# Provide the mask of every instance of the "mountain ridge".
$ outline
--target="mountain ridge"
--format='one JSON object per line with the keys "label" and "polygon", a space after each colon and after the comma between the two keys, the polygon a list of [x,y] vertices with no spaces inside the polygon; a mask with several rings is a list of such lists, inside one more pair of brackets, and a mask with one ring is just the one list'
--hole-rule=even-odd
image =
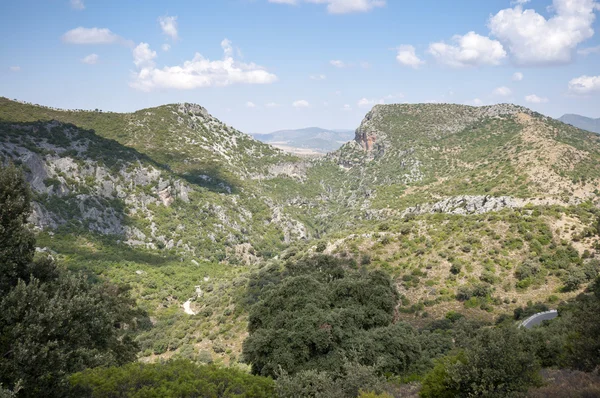
{"label": "mountain ridge", "polygon": [[[343,258],[357,265],[390,272],[403,298],[397,317],[419,325],[426,315],[440,317],[452,309],[485,320],[528,303],[571,298],[585,287],[588,267],[600,244],[595,227],[599,216],[600,137],[516,105],[504,104],[482,107],[447,104],[376,105],[365,117],[351,141],[323,157],[307,159],[294,156],[257,141],[210,116],[204,108],[191,104],[162,106],[126,114],[91,112],[60,112],[0,99],[0,162],[13,162],[21,166],[34,192],[35,222],[44,245],[64,256],[67,263],[93,248],[99,252],[117,250],[133,260],[117,269],[107,264],[101,271],[134,284],[139,300],[148,300],[161,320],[189,326],[181,308],[185,301],[190,312],[203,314],[208,298],[219,311],[208,318],[218,326],[220,317],[236,327],[237,333],[223,335],[223,341],[237,356],[247,314],[222,301],[215,292],[239,291],[255,267],[279,266],[286,261],[322,253]],[[186,279],[164,279],[153,263],[164,259]],[[210,284],[197,271],[229,276],[218,281],[223,290],[206,290]],[[163,337],[147,337],[150,347]],[[148,293],[167,283],[159,295]]]}
{"label": "mountain ridge", "polygon": [[591,118],[583,116],[576,114],[566,114],[557,119],[563,122],[574,126],[579,128],[585,130],[600,134],[600,118]]}

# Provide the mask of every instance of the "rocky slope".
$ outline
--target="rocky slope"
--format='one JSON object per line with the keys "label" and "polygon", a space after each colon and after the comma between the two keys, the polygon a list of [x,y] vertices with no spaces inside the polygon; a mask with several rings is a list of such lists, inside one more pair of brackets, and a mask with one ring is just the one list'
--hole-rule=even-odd
{"label": "rocky slope", "polygon": [[[346,258],[368,267],[385,269],[393,275],[403,296],[399,316],[415,322],[453,310],[489,318],[534,301],[552,303],[578,293],[598,270],[598,188],[600,181],[600,137],[515,105],[505,104],[481,107],[446,104],[376,105],[356,130],[355,139],[321,159],[300,159],[257,141],[215,119],[202,107],[190,104],[168,105],[127,114],[57,110],[0,99],[0,156],[3,162],[12,161],[23,167],[35,193],[33,221],[39,228],[55,232],[55,250],[68,252],[63,262],[98,261],[101,253],[116,249],[101,239],[127,243],[118,249],[127,260],[117,260],[119,268],[106,259],[101,272],[136,286],[138,298],[166,317],[160,322],[195,333],[181,307],[199,285],[206,294],[188,303],[188,312],[208,317],[195,325],[210,333],[218,329],[235,356],[244,330],[244,306],[228,292],[241,296],[247,279],[244,266],[321,252]],[[216,277],[226,269],[235,274],[216,282],[204,282],[199,270]],[[163,334],[147,337],[146,348],[159,341],[172,341]],[[164,271],[158,266],[167,256],[170,264]],[[235,325],[235,334],[222,325]],[[52,237],[41,239],[52,247]],[[91,230],[91,238],[80,237]]]}
{"label": "rocky slope", "polygon": [[255,250],[269,252],[291,240],[306,238],[308,233],[302,224],[283,213],[276,203],[264,196],[252,181],[294,173],[287,165],[294,159],[221,123],[200,106],[189,104],[170,105],[129,114],[122,114],[58,110],[18,103],[2,99],[0,105],[0,153],[3,158],[22,165],[36,195],[35,211],[31,220],[40,228],[60,228],[81,229],[119,237],[131,245],[180,251],[201,258],[219,259],[239,257],[249,260],[257,258]]}

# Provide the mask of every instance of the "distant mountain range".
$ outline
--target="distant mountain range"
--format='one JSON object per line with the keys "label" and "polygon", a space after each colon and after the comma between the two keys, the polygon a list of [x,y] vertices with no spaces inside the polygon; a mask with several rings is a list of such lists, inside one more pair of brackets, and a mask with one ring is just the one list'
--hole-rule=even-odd
{"label": "distant mountain range", "polygon": [[600,118],[595,119],[575,114],[566,114],[558,119],[564,123],[569,124],[575,127],[585,130],[600,134]]}
{"label": "distant mountain range", "polygon": [[311,127],[300,129],[282,130],[267,134],[253,134],[254,138],[289,152],[308,155],[313,154],[321,154],[337,150],[345,143],[354,138],[354,130],[334,129],[325,129],[318,127]]}

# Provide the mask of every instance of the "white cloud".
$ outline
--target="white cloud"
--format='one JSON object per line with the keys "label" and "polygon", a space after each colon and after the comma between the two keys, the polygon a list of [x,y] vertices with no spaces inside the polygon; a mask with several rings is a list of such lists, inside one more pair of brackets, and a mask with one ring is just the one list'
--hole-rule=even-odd
{"label": "white cloud", "polygon": [[162,16],[158,18],[158,21],[164,34],[170,37],[175,42],[178,38],[178,33],[177,16]]}
{"label": "white cloud", "polygon": [[475,106],[479,106],[483,105],[483,101],[481,99],[477,98],[474,99],[470,102]]}
{"label": "white cloud", "polygon": [[292,106],[296,108],[306,108],[310,107],[310,103],[308,101],[304,100],[297,100],[292,103]]}
{"label": "white cloud", "polygon": [[342,110],[347,111],[353,110],[352,109],[352,107],[348,104],[344,104],[342,108]]}
{"label": "white cloud", "polygon": [[326,80],[326,75],[322,74],[318,74],[316,75],[310,75],[310,79],[319,81]]}
{"label": "white cloud", "polygon": [[168,52],[171,48],[171,45],[166,43],[162,45],[161,48],[164,52]]}
{"label": "white cloud", "polygon": [[581,49],[577,51],[578,54],[586,56],[591,54],[600,53],[600,46],[596,46],[594,47],[590,47]]}
{"label": "white cloud", "polygon": [[568,84],[569,92],[573,94],[583,95],[595,93],[600,91],[600,76],[590,76],[585,75],[572,79]]}
{"label": "white cloud", "polygon": [[67,32],[62,36],[62,40],[66,43],[75,44],[111,44],[120,42],[122,43],[126,42],[121,37],[115,34],[106,28],[90,28],[78,27]]}
{"label": "white cloud", "polygon": [[371,65],[369,62],[365,61],[361,61],[359,64],[360,67],[364,69],[368,69],[372,66]]}
{"label": "white cloud", "polygon": [[534,94],[529,95],[525,96],[525,101],[531,103],[537,104],[541,103],[545,103],[549,102],[549,99],[545,97],[540,97]]}
{"label": "white cloud", "polygon": [[154,67],[154,60],[157,56],[156,51],[151,50],[149,44],[145,43],[141,43],[133,50],[134,64],[139,68],[150,68]]}
{"label": "white cloud", "polygon": [[70,0],[71,7],[74,9],[81,10],[85,9],[85,6],[83,0]]}
{"label": "white cloud", "polygon": [[281,106],[277,103],[273,102],[270,102],[265,105],[268,108],[273,108]]}
{"label": "white cloud", "polygon": [[238,61],[233,58],[231,42],[225,38],[221,44],[224,54],[224,59],[213,61],[205,58],[197,52],[191,61],[186,61],[181,65],[164,67],[160,69],[155,67],[153,60],[156,56],[156,52],[152,51],[146,43],[141,43],[134,51],[134,62],[139,69],[134,75],[130,86],[138,90],[149,91],[156,89],[191,89],[215,86],[219,87],[237,84],[268,84],[277,81],[277,75],[267,72],[264,68],[253,63],[246,63]]}
{"label": "white cloud", "polygon": [[502,87],[497,87],[497,88],[493,90],[493,94],[499,96],[508,96],[512,94],[512,93],[511,89],[505,86],[500,86]]}
{"label": "white cloud", "polygon": [[246,107],[251,108],[256,108],[256,104],[250,101],[249,101],[247,102],[246,103]]}
{"label": "white cloud", "polygon": [[100,57],[96,54],[94,53],[84,57],[81,61],[83,63],[92,65],[97,63],[99,58]]}
{"label": "white cloud", "polygon": [[522,81],[524,77],[523,73],[519,72],[515,72],[512,77],[512,80],[515,81]]}
{"label": "white cloud", "polygon": [[332,14],[340,14],[360,12],[366,12],[378,7],[382,7],[386,5],[386,0],[268,0],[272,3],[296,5],[302,2],[320,4],[326,4],[328,12]]}
{"label": "white cloud", "polygon": [[13,72],[17,72],[21,71],[21,67],[19,66],[12,66],[8,68]]}
{"label": "white cloud", "polygon": [[339,68],[343,68],[347,66],[343,61],[339,60],[331,60],[330,63],[333,66]]}
{"label": "white cloud", "polygon": [[455,35],[452,39],[455,44],[448,44],[441,42],[431,43],[429,47],[428,52],[436,58],[442,64],[452,67],[462,67],[486,65],[497,65],[506,57],[506,53],[501,43],[484,36],[479,35],[472,31],[463,36]]}
{"label": "white cloud", "polygon": [[416,69],[420,66],[425,63],[416,55],[414,46],[410,45],[401,45],[398,49],[398,54],[397,52],[396,60],[402,65],[408,66]]}
{"label": "white cloud", "polygon": [[363,98],[359,100],[357,104],[358,107],[371,107],[377,104],[383,104],[386,102],[382,99],[378,99],[380,100],[371,99]]}
{"label": "white cloud", "polygon": [[531,9],[523,9],[522,2],[514,7],[502,10],[495,15],[491,17],[488,24],[492,34],[500,40],[508,48],[515,63],[521,65],[541,65],[567,63],[571,61],[573,53],[578,44],[593,36],[593,23],[595,19],[594,9],[598,6],[594,0],[554,0],[551,8],[556,14],[548,19]]}

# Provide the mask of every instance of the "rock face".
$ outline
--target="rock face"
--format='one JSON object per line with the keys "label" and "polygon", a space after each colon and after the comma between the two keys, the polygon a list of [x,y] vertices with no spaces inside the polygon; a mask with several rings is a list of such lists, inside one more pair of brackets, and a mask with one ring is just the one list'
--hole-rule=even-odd
{"label": "rock face", "polygon": [[473,214],[481,214],[494,211],[499,211],[506,208],[516,208],[524,206],[524,201],[506,196],[499,197],[485,196],[472,196],[464,195],[462,196],[451,197],[432,204],[425,204],[409,208],[404,211],[403,215],[414,214],[428,214],[440,213],[464,215]]}
{"label": "rock face", "polygon": [[[189,252],[199,258],[218,260],[226,259],[229,249],[244,262],[257,262],[254,245],[268,235],[289,242],[309,236],[306,227],[285,212],[280,204],[265,203],[265,199],[251,189],[246,192],[236,180],[258,175],[265,179],[279,177],[303,180],[310,165],[306,163],[286,162],[279,162],[280,152],[260,143],[215,119],[201,106],[190,104],[162,107],[130,114],[116,114],[126,122],[116,127],[134,130],[129,133],[141,146],[152,145],[148,152],[171,158],[171,152],[181,153],[183,173],[174,171],[171,166],[156,162],[146,154],[100,136],[89,130],[55,120],[26,123],[2,122],[13,117],[6,115],[5,100],[0,98],[0,164],[11,162],[21,165],[34,194],[33,210],[30,220],[38,229],[55,229],[62,226],[80,231],[85,230],[105,235],[114,235],[119,240],[133,246]],[[165,135],[156,124],[165,121],[167,116],[176,118],[173,135]],[[25,110],[33,113],[35,119],[40,108],[28,106]],[[57,117],[70,116],[62,111],[52,111]],[[259,159],[270,156],[264,166]],[[92,115],[101,119],[105,115]]]}
{"label": "rock face", "polygon": [[373,157],[378,156],[383,156],[385,153],[387,138],[386,134],[378,128],[378,124],[382,121],[381,107],[375,106],[365,117],[356,131],[355,136],[355,141],[361,149]]}

